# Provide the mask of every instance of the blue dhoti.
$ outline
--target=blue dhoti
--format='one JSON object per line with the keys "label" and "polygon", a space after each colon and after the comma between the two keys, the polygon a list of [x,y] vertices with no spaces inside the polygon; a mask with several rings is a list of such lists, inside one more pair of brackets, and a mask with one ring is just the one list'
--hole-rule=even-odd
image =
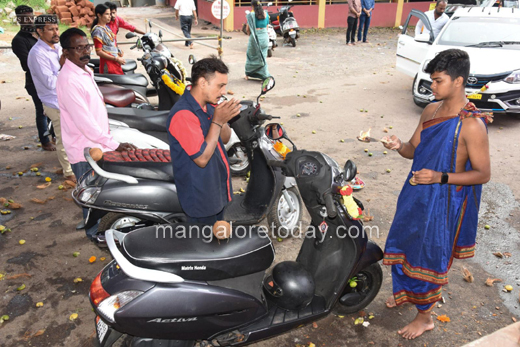
{"label": "blue dhoti", "polygon": [[[429,311],[441,297],[442,285],[448,283],[448,272],[454,258],[462,259],[472,257],[475,251],[475,242],[482,185],[460,186],[445,184],[411,185],[412,171],[419,171],[423,169],[430,169],[439,172],[455,172],[456,157],[459,137],[463,119],[469,117],[480,118],[486,123],[491,119],[491,115],[479,112],[472,103],[468,103],[458,116],[435,119],[424,123],[420,143],[415,150],[412,167],[398,199],[396,213],[386,243],[383,264],[392,265],[393,293],[397,305],[407,302],[415,304],[420,311]],[[469,159],[465,166],[466,171],[472,170]]]}

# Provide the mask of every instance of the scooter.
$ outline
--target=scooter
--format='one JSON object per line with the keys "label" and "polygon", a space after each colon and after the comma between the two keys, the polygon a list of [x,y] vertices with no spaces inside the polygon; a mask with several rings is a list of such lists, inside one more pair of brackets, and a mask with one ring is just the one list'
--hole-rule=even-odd
{"label": "scooter", "polygon": [[[356,176],[356,167],[351,161],[346,162],[343,173],[336,161],[319,152],[295,150],[287,154],[285,161],[275,161],[271,163],[289,177],[294,177],[312,219],[296,260],[279,262],[271,271],[267,272],[274,260],[274,249],[269,236],[255,227],[244,235],[239,228],[234,228],[228,240],[219,240],[191,232],[192,228],[209,228],[209,235],[213,236],[211,226],[193,225],[182,223],[142,228],[127,234],[111,229],[106,232],[107,243],[114,260],[105,267],[92,282],[90,289],[90,300],[96,315],[95,321],[98,341],[101,347],[109,347],[124,335],[125,342],[131,347],[174,346],[179,347],[208,346],[234,346],[247,344],[286,332],[326,316],[334,309],[343,314],[355,313],[367,306],[378,295],[383,279],[382,271],[378,262],[383,256],[382,250],[368,238],[360,221],[351,219],[345,206],[340,201],[340,188]],[[275,129],[285,137],[285,132],[279,124],[271,124]]]}
{"label": "scooter", "polygon": [[272,57],[273,52],[276,47],[278,46],[276,40],[277,36],[275,31],[272,25],[268,23],[267,27],[267,31],[269,39],[269,42],[267,55],[268,57]]}
{"label": "scooter", "polygon": [[[296,45],[296,41],[299,37],[299,27],[292,11],[289,10],[295,5],[287,5],[281,7],[278,13],[269,13],[270,19],[275,31],[284,38],[284,44],[291,44],[294,48]],[[292,0],[288,1],[292,3]]]}
{"label": "scooter", "polygon": [[[119,152],[106,152],[101,160],[94,161],[87,148],[84,156],[95,171],[80,178],[72,195],[76,203],[90,211],[86,223],[87,228],[92,227],[100,218],[98,242],[103,242],[103,233],[109,229],[123,230],[127,232],[142,226],[185,221],[186,217],[178,200],[169,151],[153,150],[139,150],[128,154],[124,159]],[[240,117],[230,123],[251,161],[251,172],[245,194],[233,195],[233,199],[224,212],[224,218],[236,224],[247,225],[257,224],[267,217],[268,224],[292,230],[297,229],[302,216],[302,204],[294,179],[288,179],[266,162],[270,160],[281,160],[284,154],[277,152],[275,145],[265,134],[262,123],[275,117],[263,113],[257,100],[256,104],[252,101],[241,101]],[[266,84],[270,81],[274,87],[274,78],[271,77],[264,82],[261,96],[273,87]]]}

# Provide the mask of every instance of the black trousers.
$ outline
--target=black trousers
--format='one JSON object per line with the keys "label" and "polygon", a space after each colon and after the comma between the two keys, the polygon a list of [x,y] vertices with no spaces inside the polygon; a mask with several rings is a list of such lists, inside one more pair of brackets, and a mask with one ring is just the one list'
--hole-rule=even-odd
{"label": "black trousers", "polygon": [[31,97],[33,101],[35,107],[36,113],[36,124],[40,141],[42,145],[44,145],[50,142],[50,139],[44,135],[48,129],[48,118],[45,116],[42,103],[38,96],[34,85],[30,84],[31,85],[26,85],[25,89]]}
{"label": "black trousers", "polygon": [[[182,16],[181,14],[180,19],[181,29],[183,33],[186,38],[191,38],[192,17],[193,16]],[[185,41],[185,46],[190,46],[192,42],[193,41]]]}
{"label": "black trousers", "polygon": [[347,20],[348,26],[346,34],[346,42],[347,44],[351,42],[353,43],[355,42],[355,38],[356,30],[358,22],[358,18],[356,17],[348,17]]}

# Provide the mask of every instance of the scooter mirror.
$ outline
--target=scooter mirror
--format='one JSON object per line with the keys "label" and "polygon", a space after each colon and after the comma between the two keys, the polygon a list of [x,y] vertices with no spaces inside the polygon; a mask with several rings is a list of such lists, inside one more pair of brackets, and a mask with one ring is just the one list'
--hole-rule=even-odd
{"label": "scooter mirror", "polygon": [[346,161],[344,168],[344,179],[346,182],[350,182],[353,178],[354,179],[357,173],[357,167],[353,161],[349,160]]}
{"label": "scooter mirror", "polygon": [[150,21],[148,21],[149,28],[152,28],[152,22]]}
{"label": "scooter mirror", "polygon": [[270,123],[272,124],[268,124],[265,128],[265,133],[268,138],[272,140],[278,140],[282,138],[286,138],[286,133],[284,128],[278,123]]}
{"label": "scooter mirror", "polygon": [[163,31],[159,30],[159,38],[162,38],[163,36],[162,32]]}
{"label": "scooter mirror", "polygon": [[194,55],[192,54],[190,54],[188,58],[188,60],[189,64],[193,65],[197,61]]}
{"label": "scooter mirror", "polygon": [[275,80],[274,77],[270,76],[264,80],[262,84],[262,88],[261,95],[265,94],[269,91],[274,88],[275,84]]}
{"label": "scooter mirror", "polygon": [[125,38],[130,39],[137,36],[135,33],[131,32],[127,32],[125,36]]}

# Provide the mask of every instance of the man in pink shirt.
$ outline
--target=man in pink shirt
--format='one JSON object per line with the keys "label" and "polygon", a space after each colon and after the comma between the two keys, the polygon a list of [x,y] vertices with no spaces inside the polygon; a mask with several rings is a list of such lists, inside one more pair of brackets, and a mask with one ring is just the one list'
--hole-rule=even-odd
{"label": "man in pink shirt", "polygon": [[[91,47],[84,32],[76,28],[69,28],[60,37],[60,42],[65,60],[57,79],[56,86],[61,122],[61,130],[63,145],[74,173],[79,182],[82,175],[91,169],[84,156],[84,147],[97,147],[104,151],[129,151],[137,149],[134,145],[127,143],[117,143],[110,134],[108,117],[102,94],[93,79],[93,72],[86,66],[90,60],[90,53]],[[94,240],[98,225],[86,231],[88,239]],[[85,219],[89,210],[83,209]]]}

